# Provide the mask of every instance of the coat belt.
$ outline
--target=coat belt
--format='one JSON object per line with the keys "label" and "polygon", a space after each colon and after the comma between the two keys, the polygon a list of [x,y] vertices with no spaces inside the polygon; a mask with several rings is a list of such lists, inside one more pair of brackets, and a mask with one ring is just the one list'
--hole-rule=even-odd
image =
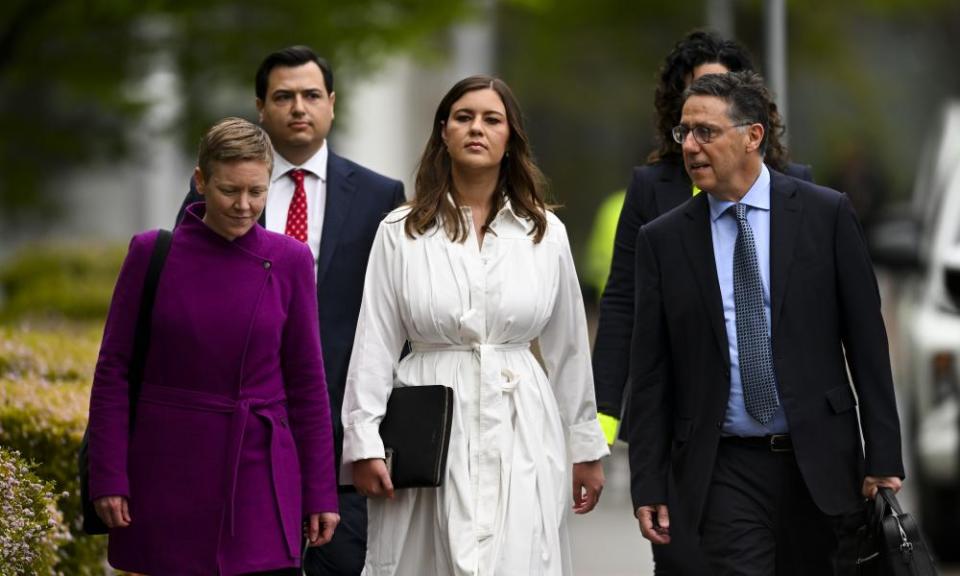
{"label": "coat belt", "polygon": [[482,356],[484,352],[493,351],[498,351],[521,350],[530,348],[530,342],[505,343],[495,344],[478,343],[466,344],[443,343],[423,342],[411,342],[411,351],[416,352],[451,351],[472,351],[478,355]]}
{"label": "coat belt", "polygon": [[476,509],[476,535],[482,539],[492,536],[494,532],[495,516],[489,503],[494,501],[500,485],[501,455],[497,438],[501,427],[509,426],[509,422],[501,421],[500,403],[504,401],[504,397],[515,393],[520,376],[502,365],[496,352],[529,351],[530,342],[504,343],[481,343],[463,344],[411,342],[412,353],[447,351],[471,351],[478,362],[480,379],[479,410],[479,441],[470,443],[471,456],[478,459],[478,505]]}
{"label": "coat belt", "polygon": [[228,443],[227,473],[225,477],[225,492],[228,496],[225,522],[221,524],[221,536],[224,524],[229,527],[230,535],[234,535],[236,488],[244,437],[249,415],[254,414],[268,425],[270,436],[270,460],[274,502],[284,527],[284,536],[290,556],[297,557],[299,544],[298,536],[287,534],[286,521],[277,490],[280,484],[275,463],[280,451],[279,437],[275,432],[276,420],[286,418],[285,402],[287,397],[281,392],[270,398],[235,398],[182,388],[144,385],[139,401],[198,411],[227,414],[231,415]]}

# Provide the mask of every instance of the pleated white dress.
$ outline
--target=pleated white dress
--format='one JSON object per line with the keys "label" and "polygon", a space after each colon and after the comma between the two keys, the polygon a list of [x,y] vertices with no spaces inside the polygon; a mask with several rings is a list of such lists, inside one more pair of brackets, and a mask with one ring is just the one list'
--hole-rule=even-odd
{"label": "pleated white dress", "polygon": [[[465,243],[451,242],[441,228],[411,240],[403,232],[407,208],[396,209],[381,223],[371,253],[343,405],[344,432],[342,482],[351,482],[353,461],[385,457],[378,430],[392,387],[442,384],[454,388],[456,398],[446,477],[440,489],[398,489],[394,500],[368,499],[369,523],[365,576],[524,576],[572,574],[566,524],[572,503],[571,463],[596,460],[609,453],[597,419],[584,308],[565,229],[559,218],[548,212],[548,232],[538,245],[529,236],[533,223],[516,215],[508,204],[496,215],[480,248],[472,227]],[[530,343],[538,338],[546,374],[530,350]],[[396,363],[405,342],[411,342],[412,353]],[[467,222],[472,222],[468,207],[462,209]]]}

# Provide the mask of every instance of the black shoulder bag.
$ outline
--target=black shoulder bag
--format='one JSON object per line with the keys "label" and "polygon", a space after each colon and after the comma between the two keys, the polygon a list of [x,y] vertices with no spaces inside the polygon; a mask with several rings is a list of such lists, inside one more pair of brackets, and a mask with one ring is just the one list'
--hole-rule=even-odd
{"label": "black shoulder bag", "polygon": [[[151,317],[160,275],[172,240],[172,231],[160,230],[155,243],[144,284],[134,338],[134,345],[128,373],[129,413],[129,431],[133,429],[137,403],[140,392],[150,337]],[[96,512],[89,495],[88,430],[85,430],[78,454],[78,464],[80,483],[83,530],[87,535],[108,534],[108,528]]]}
{"label": "black shoulder bag", "polygon": [[873,502],[867,502],[867,521],[858,534],[858,558],[857,562],[858,574],[874,576],[936,576],[938,572],[928,547],[918,525],[912,515],[904,513],[892,490],[881,486]]}

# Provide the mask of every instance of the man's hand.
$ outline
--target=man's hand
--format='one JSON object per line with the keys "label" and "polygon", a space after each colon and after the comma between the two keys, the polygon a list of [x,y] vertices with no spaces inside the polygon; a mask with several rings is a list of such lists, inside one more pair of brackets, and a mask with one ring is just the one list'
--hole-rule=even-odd
{"label": "man's hand", "polygon": [[384,459],[378,458],[357,461],[353,463],[353,481],[358,493],[368,497],[389,498],[394,498],[394,489]]}
{"label": "man's hand", "polygon": [[644,538],[648,539],[653,544],[670,544],[669,525],[670,524],[668,506],[664,504],[639,506],[636,511],[636,516],[639,521],[641,532]]}
{"label": "man's hand", "polygon": [[304,534],[308,541],[308,546],[321,546],[328,543],[333,537],[334,531],[340,520],[339,514],[328,512],[324,513],[319,513],[311,514],[305,527]]}
{"label": "man's hand", "polygon": [[122,496],[108,496],[94,500],[93,504],[97,514],[109,528],[119,528],[128,527],[132,520],[129,511],[128,501],[126,497]]}
{"label": "man's hand", "polygon": [[863,482],[862,490],[862,494],[869,499],[875,499],[879,486],[887,487],[893,490],[894,493],[898,493],[902,486],[902,480],[898,477],[894,476],[890,477],[884,477],[866,476]]}
{"label": "man's hand", "polygon": [[577,514],[585,514],[593,510],[599,500],[605,481],[603,469],[600,460],[577,463],[573,464],[573,498],[574,502],[573,511]]}

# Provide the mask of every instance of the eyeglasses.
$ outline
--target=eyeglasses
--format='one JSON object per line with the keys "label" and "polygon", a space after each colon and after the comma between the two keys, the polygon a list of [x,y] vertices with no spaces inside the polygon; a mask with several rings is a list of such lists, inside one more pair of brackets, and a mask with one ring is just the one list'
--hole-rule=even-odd
{"label": "eyeglasses", "polygon": [[700,144],[706,144],[710,143],[728,129],[746,126],[753,124],[752,122],[743,122],[731,126],[727,128],[716,128],[705,125],[699,124],[689,127],[682,124],[674,127],[671,131],[673,139],[677,143],[682,145],[685,141],[688,134],[692,133],[696,142]]}

